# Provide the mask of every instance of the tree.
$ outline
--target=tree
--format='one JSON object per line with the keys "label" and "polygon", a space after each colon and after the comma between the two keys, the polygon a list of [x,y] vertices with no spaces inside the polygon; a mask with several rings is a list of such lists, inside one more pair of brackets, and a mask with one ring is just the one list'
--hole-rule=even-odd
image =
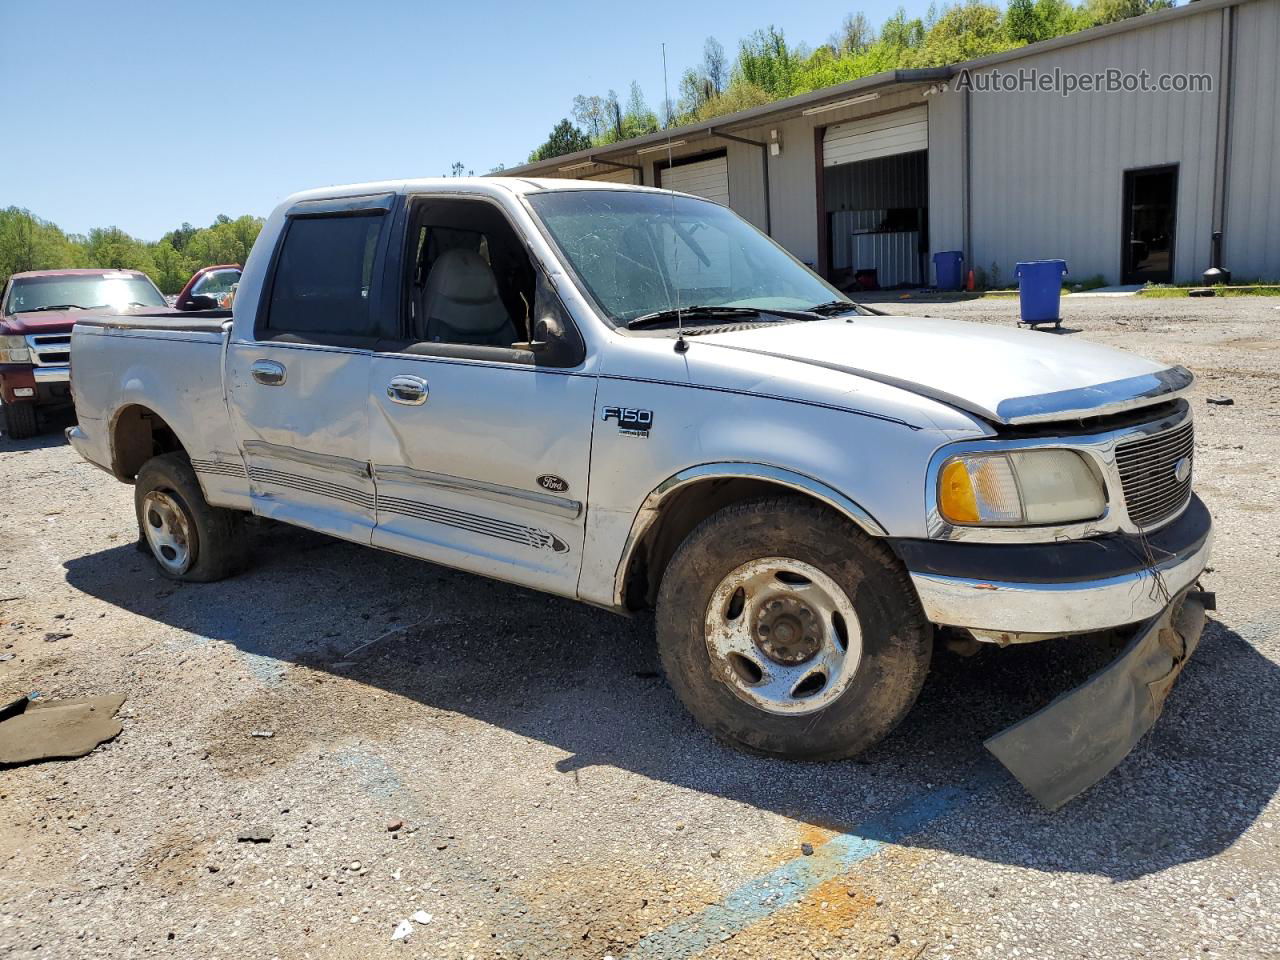
{"label": "tree", "polygon": [[161,238],[161,242],[167,241],[173,248],[176,252],[182,252],[185,248],[190,239],[198,230],[188,222],[184,222],[180,227],[167,233]]}
{"label": "tree", "polygon": [[171,294],[179,292],[197,268],[195,262],[176,249],[167,235],[156,246],[153,251],[153,261],[156,272],[151,276],[163,293]]}
{"label": "tree", "polygon": [[728,70],[724,48],[715,37],[707,37],[704,42],[703,55],[702,73],[713,91],[713,95],[717,96],[724,92],[729,79]]}
{"label": "tree", "polygon": [[197,231],[188,242],[185,252],[193,268],[223,263],[245,263],[263,224],[260,218],[245,216],[233,220],[221,215],[212,226]]}
{"label": "tree", "polygon": [[658,131],[658,119],[655,113],[649,108],[639,84],[633,80],[630,85],[627,107],[622,117],[623,140],[652,133]]}
{"label": "tree", "polygon": [[529,162],[545,160],[586,149],[592,145],[590,139],[585,132],[570,122],[569,118],[564,118],[554,127],[546,141],[530,153]]}
{"label": "tree", "polygon": [[1114,22],[1173,7],[1172,0],[1086,0],[1084,7],[1089,25],[1100,25]]}
{"label": "tree", "polygon": [[596,95],[579,95],[574,97],[571,114],[586,132],[593,142],[598,141],[603,133],[607,128],[607,118],[604,99]]}
{"label": "tree", "polygon": [[720,95],[704,103],[692,119],[700,122],[708,121],[717,117],[769,103],[773,98],[762,89],[752,84],[736,80]]}
{"label": "tree", "polygon": [[54,224],[35,216],[28,210],[15,207],[0,210],[0,286],[14,273],[30,270],[64,268],[85,264],[83,248]]}
{"label": "tree", "polygon": [[949,8],[928,31],[922,44],[907,59],[906,65],[916,67],[942,66],[971,60],[1007,49],[1013,45],[998,7],[978,0],[971,0],[965,4]]}
{"label": "tree", "polygon": [[140,270],[149,274],[154,273],[154,261],[145,243],[115,226],[101,228],[92,228],[87,235],[87,254],[90,266],[107,268]]}
{"label": "tree", "polygon": [[788,45],[783,32],[771,25],[764,29],[755,31],[741,42],[735,73],[735,79],[755,86],[763,90],[774,99],[784,98],[793,92],[793,81],[800,65],[800,58]]}
{"label": "tree", "polygon": [[925,32],[924,23],[919,19],[908,19],[904,8],[900,8],[885,23],[881,29],[878,41],[886,46],[900,50],[914,49],[923,43]]}
{"label": "tree", "polygon": [[688,68],[682,75],[678,87],[679,93],[678,108],[682,118],[693,118],[703,106],[717,96],[718,92],[709,78],[704,74],[693,68]]}
{"label": "tree", "polygon": [[857,55],[864,52],[874,40],[874,32],[868,19],[862,12],[846,14],[839,30],[829,39],[829,45],[837,56]]}

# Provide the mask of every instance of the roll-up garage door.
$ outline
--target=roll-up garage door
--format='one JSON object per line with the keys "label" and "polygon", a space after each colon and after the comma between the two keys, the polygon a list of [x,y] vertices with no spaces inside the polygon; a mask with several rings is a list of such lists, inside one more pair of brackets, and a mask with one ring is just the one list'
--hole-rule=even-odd
{"label": "roll-up garage door", "polygon": [[662,169],[660,184],[662,188],[696,195],[729,206],[729,194],[727,168],[727,157],[723,155],[709,159],[682,164]]}
{"label": "roll-up garage door", "polygon": [[825,131],[823,145],[823,164],[828,167],[928,149],[927,106],[919,106],[874,117],[833,125]]}

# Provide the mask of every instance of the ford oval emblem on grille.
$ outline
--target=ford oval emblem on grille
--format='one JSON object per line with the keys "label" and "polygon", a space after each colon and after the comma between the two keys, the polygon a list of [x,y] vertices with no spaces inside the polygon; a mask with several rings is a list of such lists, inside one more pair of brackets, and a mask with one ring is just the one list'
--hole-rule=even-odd
{"label": "ford oval emblem on grille", "polygon": [[1180,483],[1184,483],[1190,478],[1192,467],[1191,457],[1185,456],[1178,460],[1174,467],[1174,475],[1176,480]]}

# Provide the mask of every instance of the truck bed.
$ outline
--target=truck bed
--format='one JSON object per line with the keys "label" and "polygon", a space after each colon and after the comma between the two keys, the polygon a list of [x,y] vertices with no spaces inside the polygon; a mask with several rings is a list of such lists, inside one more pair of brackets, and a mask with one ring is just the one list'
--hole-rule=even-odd
{"label": "truck bed", "polygon": [[228,309],[183,312],[161,311],[120,315],[89,315],[75,320],[78,326],[93,326],[121,330],[131,330],[220,333],[224,324],[232,319],[233,313]]}

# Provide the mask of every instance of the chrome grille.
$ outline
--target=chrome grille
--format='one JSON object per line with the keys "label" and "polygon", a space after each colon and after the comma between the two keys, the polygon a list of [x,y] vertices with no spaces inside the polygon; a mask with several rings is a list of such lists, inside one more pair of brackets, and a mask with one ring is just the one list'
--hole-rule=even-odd
{"label": "chrome grille", "polygon": [[37,334],[27,335],[26,339],[31,353],[32,361],[35,366],[64,366],[69,363],[71,334]]}
{"label": "chrome grille", "polygon": [[[1129,518],[1139,527],[1149,527],[1177,513],[1189,499],[1191,489],[1194,437],[1192,421],[1188,421],[1177,428],[1147,437],[1118,444],[1115,455]],[[1176,476],[1178,465],[1184,458],[1188,462],[1185,477],[1181,480]]]}

